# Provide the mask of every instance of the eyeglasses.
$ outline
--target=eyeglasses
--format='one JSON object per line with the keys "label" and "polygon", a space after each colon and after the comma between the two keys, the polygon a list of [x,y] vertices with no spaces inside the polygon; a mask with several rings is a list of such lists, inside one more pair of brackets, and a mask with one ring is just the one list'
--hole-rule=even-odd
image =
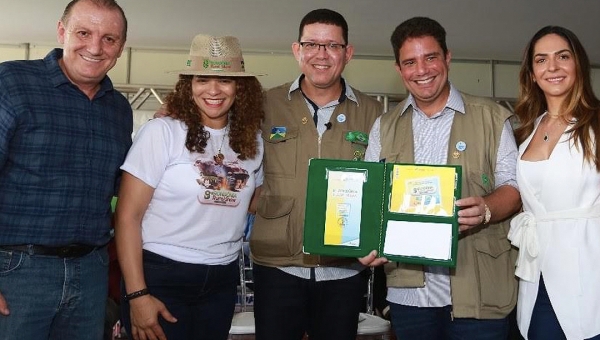
{"label": "eyeglasses", "polygon": [[322,46],[326,52],[327,51],[334,53],[338,53],[342,51],[346,48],[347,44],[329,43],[325,44],[321,44],[313,42],[299,42],[300,46],[304,49],[309,52],[315,52],[319,51]]}

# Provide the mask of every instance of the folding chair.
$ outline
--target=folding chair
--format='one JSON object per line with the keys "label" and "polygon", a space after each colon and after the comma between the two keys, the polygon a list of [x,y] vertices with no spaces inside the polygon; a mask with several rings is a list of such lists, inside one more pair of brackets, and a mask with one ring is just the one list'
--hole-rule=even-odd
{"label": "folding chair", "polygon": [[378,316],[374,315],[373,304],[374,269],[370,268],[371,272],[369,277],[367,289],[367,304],[365,313],[360,313],[356,340],[386,340],[390,339],[390,322]]}
{"label": "folding chair", "polygon": [[239,292],[240,308],[239,312],[235,313],[232,321],[232,325],[229,332],[228,340],[253,340],[255,332],[254,315],[252,308],[249,304],[249,302],[253,301],[253,291],[248,286],[252,284],[253,282],[251,274],[252,272],[252,261],[250,260],[246,263],[247,257],[245,251],[247,249],[248,243],[244,242],[240,253],[239,260],[240,282]]}

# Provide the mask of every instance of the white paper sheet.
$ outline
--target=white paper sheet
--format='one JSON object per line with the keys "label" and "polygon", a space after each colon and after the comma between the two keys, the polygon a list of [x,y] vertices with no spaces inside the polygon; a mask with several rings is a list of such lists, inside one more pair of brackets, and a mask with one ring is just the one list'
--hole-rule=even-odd
{"label": "white paper sheet", "polygon": [[440,260],[448,260],[451,258],[452,232],[452,224],[440,223],[429,223],[402,221],[388,221],[387,229],[385,237],[384,253],[387,254],[405,256],[414,256]]}

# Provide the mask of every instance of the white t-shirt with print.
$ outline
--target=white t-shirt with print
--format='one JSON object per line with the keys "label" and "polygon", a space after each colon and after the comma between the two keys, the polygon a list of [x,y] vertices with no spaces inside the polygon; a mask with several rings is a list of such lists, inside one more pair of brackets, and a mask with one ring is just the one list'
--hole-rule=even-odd
{"label": "white t-shirt with print", "polygon": [[[226,128],[219,130],[204,127],[211,134],[204,154],[192,153],[185,147],[187,128],[183,122],[169,117],[150,120],[137,132],[132,146],[121,169],[136,177],[155,189],[154,194],[142,221],[142,234],[143,248],[163,256],[180,262],[212,265],[227,264],[237,259],[241,245],[246,219],[248,206],[255,187],[262,185],[263,177],[262,166],[263,146],[261,137],[258,133],[259,153],[254,159],[239,160],[236,153],[230,148]],[[215,156],[220,148],[225,157],[221,164]]]}

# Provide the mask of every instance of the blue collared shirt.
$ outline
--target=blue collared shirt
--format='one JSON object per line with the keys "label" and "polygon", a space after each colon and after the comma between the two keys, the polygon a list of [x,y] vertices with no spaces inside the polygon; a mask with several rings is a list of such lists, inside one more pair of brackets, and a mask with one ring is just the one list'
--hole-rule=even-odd
{"label": "blue collared shirt", "polygon": [[54,49],[43,60],[13,61],[0,64],[0,245],[33,244],[51,246],[59,246],[76,243],[91,245],[105,245],[110,239],[111,198],[115,195],[120,172],[119,168],[131,144],[131,134],[133,125],[132,110],[126,98],[114,89],[109,77],[104,78],[95,97],[91,100],[68,79],[59,66],[58,62],[63,53],[62,49]]}

